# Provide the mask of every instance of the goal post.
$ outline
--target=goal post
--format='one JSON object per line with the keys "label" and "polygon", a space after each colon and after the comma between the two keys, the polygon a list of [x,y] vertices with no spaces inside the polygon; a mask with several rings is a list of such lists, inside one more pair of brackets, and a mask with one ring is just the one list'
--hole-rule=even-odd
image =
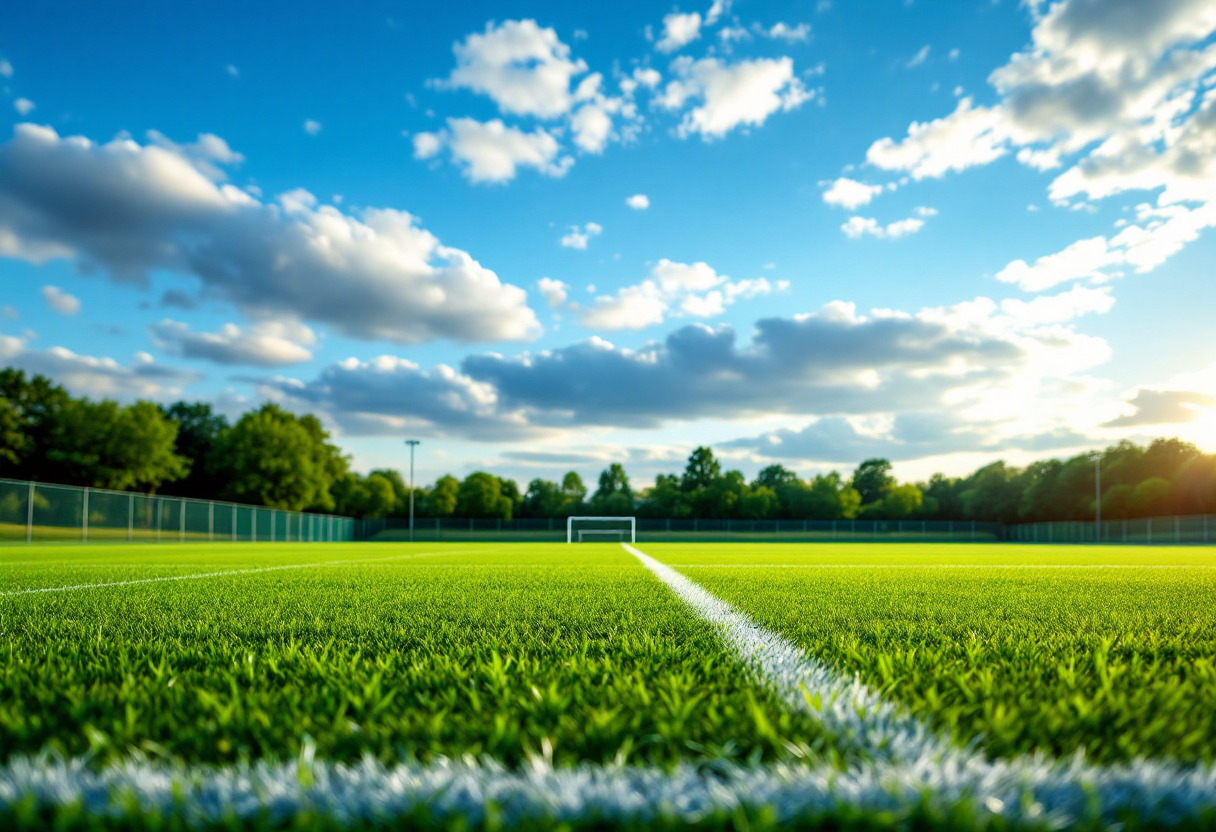
{"label": "goal post", "polygon": [[620,516],[613,517],[595,516],[572,516],[567,519],[567,543],[610,540],[614,539],[624,542],[636,543],[636,518]]}

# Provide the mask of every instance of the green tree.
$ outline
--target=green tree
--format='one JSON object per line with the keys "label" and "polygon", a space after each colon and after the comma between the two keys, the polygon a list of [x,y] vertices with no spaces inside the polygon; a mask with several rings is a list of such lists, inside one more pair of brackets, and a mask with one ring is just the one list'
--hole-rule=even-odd
{"label": "green tree", "polygon": [[634,511],[634,502],[632,489],[627,475],[621,463],[613,463],[600,474],[596,491],[588,503],[588,510],[593,514],[623,516],[632,515]]}
{"label": "green tree", "polygon": [[1144,517],[1160,516],[1169,513],[1172,488],[1169,481],[1161,477],[1150,477],[1137,485],[1131,495],[1129,502],[1129,507],[1133,516]]}
{"label": "green tree", "polygon": [[924,502],[924,495],[920,488],[913,484],[904,484],[891,487],[884,496],[880,504],[884,518],[898,520],[908,519],[918,514]]}
{"label": "green tree", "polygon": [[21,463],[30,446],[31,442],[21,429],[21,419],[16,409],[8,399],[0,398],[0,475],[6,474],[10,471],[14,471]]}
{"label": "green tree", "polygon": [[864,461],[855,470],[852,480],[852,487],[859,493],[863,505],[874,503],[882,499],[890,488],[896,484],[895,478],[891,475],[892,465],[888,460],[880,458],[872,458]]}
{"label": "green tree", "polygon": [[753,520],[761,520],[770,518],[775,516],[779,507],[777,496],[774,490],[765,486],[755,486],[747,490],[741,497],[737,511],[739,518]]}
{"label": "green tree", "polygon": [[518,516],[523,502],[523,497],[516,482],[508,478],[501,478],[501,494],[511,502],[511,516]]}
{"label": "green tree", "polygon": [[110,400],[95,402],[84,399],[71,399],[58,411],[47,444],[45,469],[50,481],[117,490],[136,489],[154,491],[163,483],[184,476],[189,468],[189,460],[174,453],[177,428],[154,403],[142,401],[124,407]]}
{"label": "green tree", "polygon": [[656,477],[656,484],[645,492],[642,503],[637,509],[638,513],[644,517],[659,519],[684,519],[692,516],[692,509],[687,495],[681,488],[680,477],[675,474],[661,474]]}
{"label": "green tree", "polygon": [[470,474],[460,483],[455,510],[457,516],[471,518],[495,518],[510,520],[512,516],[513,504],[511,499],[503,494],[502,481],[490,473],[478,471]]}
{"label": "green tree", "polygon": [[223,496],[233,500],[298,511],[310,508],[332,509],[334,505],[331,489],[335,481],[345,473],[347,463],[340,450],[328,443],[328,435],[314,416],[298,417],[275,404],[267,404],[258,410],[244,414],[232,427],[217,439],[210,460],[213,472],[225,482]]}
{"label": "green tree", "polygon": [[[71,399],[66,390],[44,376],[35,375],[27,379],[24,372],[11,368],[0,369],[0,399],[7,400],[16,418],[17,428],[23,438],[21,442],[22,451],[17,463],[0,463],[5,476],[21,479],[47,479],[47,453],[50,449],[50,438],[61,411]],[[16,443],[10,449],[16,451]]]}
{"label": "green tree", "polygon": [[331,488],[335,509],[341,515],[359,518],[381,518],[389,515],[396,504],[396,495],[391,481],[382,475],[374,472],[363,478],[353,472],[346,472],[337,478]]}
{"label": "green tree", "polygon": [[961,497],[964,508],[964,514],[967,519],[991,522],[1014,523],[1018,520],[1024,482],[1018,469],[1009,467],[1001,460],[979,469],[962,483]]}
{"label": "green tree", "polygon": [[165,416],[177,426],[175,453],[190,460],[190,471],[184,478],[171,483],[162,491],[167,494],[206,499],[213,499],[222,491],[222,486],[208,464],[212,450],[220,435],[230,428],[227,418],[214,412],[210,404],[180,401],[164,409]]}
{"label": "green tree", "polygon": [[521,516],[536,518],[560,517],[567,500],[559,485],[555,482],[539,478],[535,478],[529,483],[528,488],[524,495],[521,510]]}
{"label": "green tree", "polygon": [[[400,472],[395,469],[379,468],[369,472],[369,476],[377,475],[385,479],[391,484],[393,491],[393,504],[384,516],[407,516],[409,508],[409,487]],[[415,512],[418,512],[418,495],[415,495]]]}
{"label": "green tree", "polygon": [[775,493],[779,487],[799,481],[797,475],[792,471],[779,464],[772,464],[761,470],[752,484],[754,488],[762,487],[770,489]]}
{"label": "green tree", "polygon": [[459,494],[460,482],[453,476],[449,474],[440,477],[426,495],[426,516],[443,518],[452,516],[456,510]]}
{"label": "green tree", "polygon": [[721,475],[721,467],[710,448],[705,446],[698,446],[690,455],[680,487],[685,491],[693,491],[711,486]]}
{"label": "green tree", "polygon": [[565,510],[572,512],[577,511],[579,506],[586,500],[587,488],[579,474],[574,471],[569,471],[564,475],[561,485],[561,490],[568,504]]}

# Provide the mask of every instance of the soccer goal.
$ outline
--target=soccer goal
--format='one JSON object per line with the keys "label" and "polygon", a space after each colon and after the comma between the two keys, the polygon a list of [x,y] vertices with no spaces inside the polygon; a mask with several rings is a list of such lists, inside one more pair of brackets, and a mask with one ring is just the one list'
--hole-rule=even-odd
{"label": "soccer goal", "polygon": [[567,523],[567,542],[618,541],[636,543],[636,517],[569,517]]}

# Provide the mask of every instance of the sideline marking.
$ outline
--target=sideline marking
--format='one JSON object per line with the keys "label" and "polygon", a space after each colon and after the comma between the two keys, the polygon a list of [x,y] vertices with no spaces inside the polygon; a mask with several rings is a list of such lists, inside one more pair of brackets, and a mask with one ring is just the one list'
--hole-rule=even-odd
{"label": "sideline marking", "polygon": [[[751,666],[789,706],[811,712],[842,744],[860,751],[870,762],[919,773],[925,786],[945,784],[954,775],[974,793],[981,795],[997,780],[1015,775],[1045,791],[1055,787],[1067,791],[1087,784],[1101,800],[1105,812],[1107,802],[1127,801],[1142,809],[1157,809],[1180,801],[1195,810],[1216,808],[1216,766],[1185,766],[1169,761],[1136,760],[1126,764],[1106,766],[1086,764],[1080,753],[1059,760],[1042,753],[991,760],[974,743],[961,749],[901,706],[887,701],[856,678],[843,677],[790,641],[763,626],[681,574],[626,543],[621,545],[704,619],[712,624],[730,649]],[[1185,781],[1194,784],[1180,791],[1178,784]],[[1041,794],[1035,796],[1041,802],[1047,802]]]}
{"label": "sideline marking", "polygon": [[440,823],[459,819],[479,828],[491,816],[509,829],[537,818],[571,823],[586,819],[630,825],[663,817],[686,823],[734,817],[740,808],[770,810],[778,821],[849,818],[862,811],[900,816],[928,808],[931,817],[946,818],[960,804],[977,829],[990,829],[998,815],[1007,827],[1060,828],[1078,825],[1109,828],[1131,812],[1141,824],[1168,827],[1202,819],[1216,801],[1216,769],[1181,771],[1175,766],[1149,762],[1094,771],[1077,762],[1046,764],[1023,758],[1020,763],[994,763],[982,770],[924,761],[904,765],[870,761],[844,770],[827,765],[782,764],[750,767],[724,763],[708,767],[685,763],[670,769],[585,764],[556,769],[538,758],[512,771],[499,764],[441,760],[427,765],[405,764],[387,767],[372,758],[348,765],[316,761],[309,745],[296,761],[216,767],[174,767],[136,759],[95,770],[87,760],[17,757],[0,767],[0,809],[29,801],[39,807],[81,807],[87,817],[128,818],[133,805],[142,818],[156,811],[164,818],[182,818],[188,828],[219,826],[238,818],[270,819],[277,825],[305,813],[338,820],[344,825],[363,820],[378,825],[423,814]]}
{"label": "sideline marking", "polygon": [[349,559],[300,564],[294,564],[212,572],[119,581],[2,591],[0,597],[84,590],[90,589],[129,586],[133,585],[251,574],[277,571],[349,564],[371,563],[428,556],[438,556],[467,553],[475,550],[455,550],[451,551],[426,552],[377,558]]}
{"label": "sideline marking", "polygon": [[911,761],[923,758],[965,760],[951,743],[930,730],[925,723],[883,699],[856,679],[846,679],[811,657],[799,646],[755,622],[749,617],[668,566],[652,558],[629,544],[621,543],[623,547],[672,590],[702,618],[713,624],[729,648],[754,668],[788,706],[811,711],[837,737],[873,759]]}
{"label": "sideline marking", "polygon": [[1216,569],[1216,565],[1208,564],[1147,564],[1143,565],[1131,564],[794,564],[675,563],[667,565],[673,568],[757,568],[790,569],[802,568],[811,569],[979,569]]}

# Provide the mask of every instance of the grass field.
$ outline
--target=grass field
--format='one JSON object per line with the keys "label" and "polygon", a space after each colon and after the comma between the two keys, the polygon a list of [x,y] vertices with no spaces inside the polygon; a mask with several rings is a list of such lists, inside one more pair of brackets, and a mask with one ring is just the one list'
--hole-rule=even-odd
{"label": "grass field", "polygon": [[[15,547],[0,548],[0,823],[65,828],[164,824],[319,828],[400,821],[444,827],[699,824],[713,828],[854,823],[955,828],[1123,824],[1207,828],[1216,818],[1216,556],[1205,549],[871,544],[641,544],[637,548],[676,571],[671,580],[617,544],[332,544]],[[799,682],[796,694],[720,618],[728,614],[746,618],[750,642],[813,665],[821,683]],[[670,581],[713,594],[714,613],[687,599]],[[866,745],[852,741],[858,729],[892,740]]]}

